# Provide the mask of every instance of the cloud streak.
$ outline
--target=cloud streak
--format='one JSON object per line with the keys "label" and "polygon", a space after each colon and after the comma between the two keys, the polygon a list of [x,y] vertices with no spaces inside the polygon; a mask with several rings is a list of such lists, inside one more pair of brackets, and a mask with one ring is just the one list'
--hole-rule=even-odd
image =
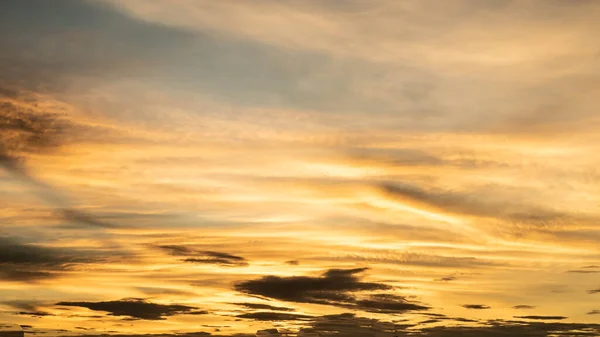
{"label": "cloud streak", "polygon": [[187,314],[195,315],[200,314],[206,314],[206,311],[198,310],[194,307],[174,304],[170,305],[148,302],[142,299],[123,299],[125,300],[94,302],[60,302],[56,303],[57,306],[70,307],[83,307],[91,310],[107,312],[113,316],[127,316],[135,319],[150,320],[161,320],[168,316]]}

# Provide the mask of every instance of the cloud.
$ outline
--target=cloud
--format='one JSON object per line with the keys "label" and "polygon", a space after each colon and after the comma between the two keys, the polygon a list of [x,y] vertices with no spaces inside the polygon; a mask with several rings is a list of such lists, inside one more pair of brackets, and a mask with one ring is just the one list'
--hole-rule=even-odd
{"label": "cloud", "polygon": [[53,314],[37,309],[42,303],[36,301],[20,300],[10,300],[8,301],[4,301],[0,302],[0,304],[6,305],[13,308],[19,310],[14,314],[24,316],[38,317],[53,316]]}
{"label": "cloud", "polygon": [[569,317],[561,316],[542,316],[534,315],[531,315],[527,316],[513,316],[516,318],[534,320],[563,320],[568,318]]}
{"label": "cloud", "polygon": [[0,101],[0,158],[3,158],[0,162],[5,168],[13,170],[18,169],[14,162],[24,154],[29,154],[52,151],[59,147],[64,141],[65,132],[69,127],[69,123],[63,118],[56,114],[37,111],[24,107],[18,106],[12,102]]}
{"label": "cloud", "polygon": [[512,307],[515,309],[535,309],[536,307],[537,306],[525,305],[517,305]]}
{"label": "cloud", "polygon": [[247,294],[261,296],[285,301],[305,303],[311,303],[338,306],[373,312],[404,312],[412,310],[423,310],[427,307],[408,301],[404,297],[387,294],[374,294],[366,296],[356,296],[357,292],[389,290],[393,287],[380,283],[362,282],[358,275],[364,272],[368,268],[357,268],[355,269],[329,269],[319,277],[303,276],[282,277],[276,276],[266,276],[259,279],[239,282],[235,286],[236,290]]}
{"label": "cloud", "polygon": [[490,309],[491,307],[486,305],[478,304],[466,304],[461,306],[468,309],[478,309],[476,310]]}
{"label": "cloud", "polygon": [[196,295],[192,292],[183,290],[169,288],[149,287],[136,287],[135,289],[148,295],[172,295],[191,296]]}
{"label": "cloud", "polygon": [[343,313],[345,314],[329,315],[314,318],[304,329],[306,332],[321,333],[324,335],[332,335],[354,337],[395,336],[393,335],[403,336],[407,335],[406,328],[411,327],[411,324],[405,324],[381,321],[376,319],[362,317],[358,317],[354,314],[350,313]]}
{"label": "cloud", "polygon": [[[351,313],[320,316],[309,316],[297,317],[293,314],[285,314],[278,318],[268,312],[253,316],[239,317],[259,321],[293,321],[299,330],[298,336],[326,336],[363,337],[394,336],[403,337],[498,337],[509,336],[522,337],[569,336],[583,336],[596,337],[600,331],[600,325],[587,323],[571,323],[528,321],[515,320],[509,321],[498,319],[478,322],[477,326],[453,325],[443,325],[431,327],[417,326],[397,320],[388,321],[372,318],[361,317]],[[207,337],[212,334],[205,332],[188,332],[184,333],[145,334],[144,337]],[[250,337],[255,335],[239,334],[218,334],[224,337]],[[277,336],[282,334],[276,329],[268,329],[269,336]],[[133,337],[136,335],[126,334],[116,334],[112,332],[111,337]],[[92,337],[100,337],[100,335],[88,335]]]}
{"label": "cloud", "polygon": [[97,263],[105,260],[106,256],[90,250],[52,248],[44,247],[32,244],[22,243],[18,240],[13,238],[0,236],[0,275],[4,280],[27,282],[56,277],[62,275],[60,274],[80,264]]}
{"label": "cloud", "polygon": [[[569,273],[574,273],[589,274],[600,273],[600,266],[596,265],[586,265],[588,266],[584,266],[578,269],[570,270],[566,271]],[[594,270],[597,269],[599,270]]]}
{"label": "cloud", "polygon": [[398,313],[419,310],[425,310],[429,309],[428,307],[409,301],[406,297],[389,294],[376,294],[368,297],[369,298],[358,300],[356,302],[356,308],[364,311],[382,313]]}
{"label": "cloud", "polygon": [[[162,47],[173,47],[180,44],[184,40],[189,41],[190,35],[183,31],[132,19],[95,1],[56,0],[51,4],[42,0],[25,0],[13,3],[0,3],[0,51],[0,71],[2,78],[0,84],[11,84],[21,89],[54,94],[67,91],[76,79],[86,75],[95,79],[106,78],[118,70],[123,74],[131,74],[144,65],[164,59],[165,55],[170,53],[171,48],[162,48],[153,43],[147,43],[150,38],[162,41]],[[81,86],[86,81],[77,81]]]}
{"label": "cloud", "polygon": [[190,314],[206,314],[206,311],[197,310],[197,308],[184,305],[167,305],[148,302],[142,299],[123,299],[125,300],[96,302],[60,302],[55,304],[58,306],[67,306],[82,307],[97,311],[104,311],[113,316],[127,316],[135,319],[150,320],[160,320],[168,316]]}
{"label": "cloud", "polygon": [[18,312],[18,315],[29,316],[33,317],[37,317],[54,316],[54,315],[47,312],[40,311],[37,311],[33,312]]}
{"label": "cloud", "polygon": [[259,312],[248,313],[237,315],[236,317],[240,318],[256,320],[257,321],[287,321],[294,320],[294,321],[310,319],[312,316],[297,314],[261,311]]}
{"label": "cloud", "polygon": [[417,336],[430,337],[499,337],[504,336],[527,337],[543,337],[556,335],[571,336],[596,336],[600,331],[600,325],[595,324],[542,322],[492,320],[485,322],[485,326],[441,326],[421,329]]}
{"label": "cloud", "polygon": [[350,292],[373,290],[386,290],[391,288],[387,285],[375,283],[361,282],[356,275],[361,273],[367,270],[367,268],[349,269],[351,270],[333,269],[326,271],[321,277],[298,276],[288,277],[270,276],[266,276],[260,279],[240,282],[235,285],[235,289],[244,293],[258,295],[276,299],[294,302],[319,303],[326,304],[330,301],[350,300],[352,297],[346,294]]}
{"label": "cloud", "polygon": [[568,273],[574,273],[585,274],[589,274],[600,273],[600,271],[598,270],[569,270]]}
{"label": "cloud", "polygon": [[416,206],[452,214],[499,219],[514,221],[536,222],[540,221],[559,220],[567,215],[507,200],[498,199],[498,195],[485,195],[485,191],[478,191],[470,193],[440,190],[430,190],[408,184],[388,183],[380,183],[379,188],[386,196],[404,203],[412,204]]}
{"label": "cloud", "polygon": [[205,264],[214,264],[228,266],[247,266],[248,264],[247,260],[243,257],[221,252],[197,250],[186,246],[176,245],[161,245],[157,247],[166,251],[171,255],[176,256],[187,256],[188,258],[182,260],[183,262]]}
{"label": "cloud", "polygon": [[587,315],[600,315],[600,310],[592,310],[588,312]]}
{"label": "cloud", "polygon": [[7,301],[4,301],[0,302],[0,304],[3,304],[20,310],[33,311],[37,310],[38,307],[41,303],[37,301],[29,300],[11,300]]}
{"label": "cloud", "polygon": [[245,302],[243,303],[233,303],[233,304],[244,307],[250,309],[273,310],[271,311],[293,311],[296,309],[284,307],[272,306],[267,304],[257,303],[251,303]]}
{"label": "cloud", "polygon": [[26,165],[27,158],[32,155],[56,153],[64,145],[69,144],[83,132],[80,127],[71,122],[64,116],[57,113],[43,111],[38,108],[32,108],[45,103],[14,90],[13,96],[18,96],[19,101],[24,101],[28,104],[18,105],[14,103],[0,100],[0,167],[11,173],[13,177],[30,186],[39,198],[56,208],[56,213],[66,220],[89,227],[114,228],[115,225],[104,222],[71,207],[64,196],[56,189],[36,178],[28,172]]}
{"label": "cloud", "polygon": [[284,262],[289,265],[299,265],[299,261],[297,260],[291,260]]}
{"label": "cloud", "polygon": [[600,293],[600,288],[598,289],[593,289],[588,291],[589,294],[595,294]]}

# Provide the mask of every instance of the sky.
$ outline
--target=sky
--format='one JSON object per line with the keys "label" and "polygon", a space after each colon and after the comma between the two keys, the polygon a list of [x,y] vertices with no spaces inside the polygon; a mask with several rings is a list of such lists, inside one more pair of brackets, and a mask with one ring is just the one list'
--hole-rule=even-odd
{"label": "sky", "polygon": [[0,1],[0,337],[20,327],[29,335],[186,337],[303,336],[378,337],[599,336],[600,330],[600,116],[597,111],[600,94],[600,2],[591,0],[84,0],[8,0]]}

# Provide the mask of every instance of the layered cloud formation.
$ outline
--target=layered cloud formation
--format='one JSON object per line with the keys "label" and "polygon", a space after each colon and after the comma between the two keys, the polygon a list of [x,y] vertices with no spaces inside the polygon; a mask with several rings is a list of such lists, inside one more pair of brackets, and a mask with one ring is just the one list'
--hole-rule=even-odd
{"label": "layered cloud formation", "polygon": [[297,334],[301,336],[598,336],[600,197],[598,114],[600,48],[596,42],[600,4],[593,1],[413,0],[334,1],[88,0],[21,0],[0,2],[0,321],[22,325],[27,333],[51,335],[244,336]]}

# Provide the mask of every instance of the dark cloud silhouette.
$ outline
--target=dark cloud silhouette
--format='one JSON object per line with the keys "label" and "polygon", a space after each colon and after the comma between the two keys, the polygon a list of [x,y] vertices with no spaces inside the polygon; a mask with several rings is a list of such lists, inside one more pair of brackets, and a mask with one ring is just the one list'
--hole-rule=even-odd
{"label": "dark cloud silhouette", "polygon": [[6,237],[0,237],[0,278],[5,280],[26,282],[55,277],[60,275],[60,273],[68,270],[80,264],[95,263],[105,261],[108,257],[100,253],[94,251],[77,249],[65,249],[44,247],[33,244],[23,243],[14,238]]}
{"label": "dark cloud silhouette", "polygon": [[194,307],[183,305],[167,305],[148,302],[142,299],[133,298],[135,299],[126,299],[115,301],[91,302],[60,302],[55,304],[58,306],[69,306],[82,307],[97,311],[104,311],[113,316],[127,316],[134,319],[153,320],[158,320],[163,319],[168,316],[187,314],[206,314],[209,312],[198,310]]}
{"label": "dark cloud silhouette", "polygon": [[[285,321],[292,321],[299,326],[298,336],[323,336],[358,337],[463,337],[527,337],[576,336],[597,337],[600,333],[600,324],[551,322],[512,320],[493,320],[477,322],[481,324],[469,326],[452,324],[427,327],[396,321],[384,321],[372,318],[361,317],[348,313],[312,317],[308,316],[298,317],[293,314],[283,314],[286,316],[273,316],[268,312],[264,314],[252,315],[237,318],[249,319],[257,321]],[[204,337],[212,336],[207,332],[196,332],[135,335],[113,333],[109,336],[116,337]],[[242,334],[226,335],[218,334],[222,337],[250,337],[255,335]],[[275,329],[262,330],[267,331],[273,335],[284,335],[283,331]],[[85,335],[92,337],[106,337],[107,335]]]}
{"label": "dark cloud silhouette", "polygon": [[244,303],[233,303],[233,304],[244,307],[250,309],[268,310],[277,311],[287,311],[287,312],[291,311],[295,311],[295,309],[284,307],[272,306],[267,304],[257,303],[250,303],[246,302]]}
{"label": "dark cloud silhouette", "polygon": [[536,307],[537,306],[525,305],[517,305],[512,307],[515,309],[535,309]]}
{"label": "dark cloud silhouette", "polygon": [[600,293],[600,288],[596,289],[590,290],[587,292],[590,294],[595,294]]}
{"label": "dark cloud silhouette", "polygon": [[452,281],[458,279],[454,276],[446,276],[448,277],[443,277],[439,279],[435,280],[437,281],[441,281],[446,282]]}
{"label": "dark cloud silhouette", "polygon": [[391,290],[390,286],[381,283],[361,282],[359,275],[368,269],[366,268],[358,268],[356,269],[330,269],[318,277],[304,276],[283,277],[273,276],[266,276],[256,280],[244,281],[236,284],[235,289],[243,293],[292,302],[312,303],[330,305],[374,312],[393,312],[397,313],[406,311],[427,309],[427,307],[409,301],[404,297],[387,294],[378,294],[361,297],[356,294],[365,291],[372,291]]}
{"label": "dark cloud silhouette", "polygon": [[37,317],[54,316],[54,315],[47,312],[40,311],[36,311],[34,312],[18,312],[18,315],[26,316]]}
{"label": "dark cloud silhouette", "polygon": [[221,252],[197,250],[186,246],[176,245],[161,245],[157,247],[167,252],[171,255],[176,256],[184,256],[189,258],[182,259],[183,262],[205,264],[214,264],[228,266],[247,266],[248,264],[247,260],[243,257]]}
{"label": "dark cloud silhouette", "polygon": [[396,313],[417,310],[427,310],[428,307],[411,302],[404,297],[390,294],[376,294],[370,296],[366,299],[362,299],[355,302],[358,309],[360,309],[371,312],[384,313]]}
{"label": "dark cloud silhouette", "polygon": [[323,336],[367,337],[390,336],[407,336],[406,329],[414,325],[408,324],[396,323],[380,321],[376,319],[357,317],[355,314],[349,313],[334,315],[328,315],[314,318],[304,329],[304,331],[319,334]]}
{"label": "dark cloud silhouette", "polygon": [[[504,337],[508,336],[515,337],[538,337],[561,336],[597,336],[600,332],[600,325],[596,324],[542,322],[520,321],[513,321],[494,320],[486,322],[484,326],[442,326],[427,328],[423,328],[413,336],[434,337]],[[401,334],[398,336],[406,336]]]}
{"label": "dark cloud silhouette", "polygon": [[298,314],[286,313],[275,312],[263,311],[258,312],[248,313],[237,315],[236,317],[240,318],[256,320],[257,321],[288,321],[295,320],[293,321],[310,319],[312,316]]}
{"label": "dark cloud silhouette", "polygon": [[297,260],[291,260],[284,262],[289,265],[299,265],[299,261]]}
{"label": "dark cloud silhouette", "polygon": [[491,307],[486,305],[478,304],[466,304],[461,306],[468,309],[478,309],[476,310],[490,309]]}
{"label": "dark cloud silhouette", "polygon": [[538,320],[563,320],[568,318],[569,317],[561,316],[542,316],[534,315],[530,315],[528,316],[515,316],[513,317],[521,319]]}
{"label": "dark cloud silhouette", "polygon": [[189,256],[194,255],[197,251],[197,250],[190,248],[186,246],[176,245],[161,245],[157,247],[159,248],[166,251],[167,252],[171,255],[176,256]]}
{"label": "dark cloud silhouette", "polygon": [[391,289],[387,285],[375,283],[361,282],[356,275],[365,271],[365,268],[347,270],[335,269],[328,270],[320,277],[299,276],[289,277],[267,276],[260,279],[240,282],[235,285],[235,289],[241,292],[294,302],[318,303],[327,304],[329,300],[335,301],[350,300],[351,296],[345,294],[349,292],[372,290],[378,290]]}
{"label": "dark cloud silhouette", "polygon": [[587,315],[600,315],[600,310],[592,310],[588,312]]}

